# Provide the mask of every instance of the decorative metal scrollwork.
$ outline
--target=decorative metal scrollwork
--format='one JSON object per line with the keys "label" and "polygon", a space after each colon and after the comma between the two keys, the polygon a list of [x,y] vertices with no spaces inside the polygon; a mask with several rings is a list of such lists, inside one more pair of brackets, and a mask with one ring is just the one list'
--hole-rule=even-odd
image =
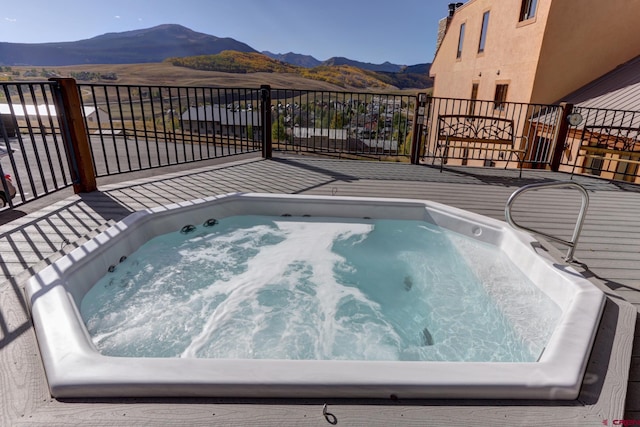
{"label": "decorative metal scrollwork", "polygon": [[616,150],[634,152],[640,151],[640,129],[633,127],[620,127],[598,126],[590,126],[585,128],[584,140],[589,141],[589,145],[602,148],[614,149]]}
{"label": "decorative metal scrollwork", "polygon": [[440,116],[439,131],[440,135],[455,138],[489,139],[496,140],[513,140],[513,121],[499,118],[472,116]]}

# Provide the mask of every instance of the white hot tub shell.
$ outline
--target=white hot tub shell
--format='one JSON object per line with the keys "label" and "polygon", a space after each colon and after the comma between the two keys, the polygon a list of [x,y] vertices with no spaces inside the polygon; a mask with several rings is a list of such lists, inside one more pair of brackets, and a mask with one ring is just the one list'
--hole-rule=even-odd
{"label": "white hot tub shell", "polygon": [[[575,399],[578,395],[605,301],[603,292],[570,268],[539,254],[533,247],[538,243],[532,236],[513,229],[503,222],[433,202],[419,200],[253,194],[230,194],[146,210],[132,214],[39,272],[27,282],[26,291],[51,394],[57,398],[106,397],[158,397],[162,396],[356,398]],[[377,361],[218,359],[113,357],[100,354],[92,342],[79,311],[80,304],[87,291],[124,255],[130,254],[153,237],[180,229],[184,224],[197,224],[208,218],[222,218],[234,215],[281,215],[286,213],[295,216],[309,215],[325,217],[424,220],[499,247],[562,311],[559,322],[539,360],[529,363],[481,362]]]}

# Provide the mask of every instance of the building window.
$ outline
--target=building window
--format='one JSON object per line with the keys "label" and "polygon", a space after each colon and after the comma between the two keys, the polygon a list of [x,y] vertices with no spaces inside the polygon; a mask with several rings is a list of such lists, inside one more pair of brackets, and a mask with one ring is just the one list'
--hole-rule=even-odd
{"label": "building window", "polygon": [[494,99],[494,109],[500,110],[504,110],[504,105],[506,101],[508,86],[508,84],[497,84],[496,87]]}
{"label": "building window", "polygon": [[490,12],[488,11],[483,14],[483,18],[481,31],[479,44],[478,49],[478,53],[480,53],[484,52],[485,48],[486,38]]}
{"label": "building window", "polygon": [[522,0],[522,2],[519,21],[522,21],[530,19],[534,17],[536,12],[537,0]]}
{"label": "building window", "polygon": [[462,23],[460,27],[459,40],[456,58],[459,59],[461,58],[463,44],[464,38],[465,27],[465,23]]}
{"label": "building window", "polygon": [[475,113],[475,106],[478,95],[479,84],[477,83],[473,83],[472,86],[471,95],[470,97],[471,101],[469,102],[468,111],[468,115],[474,115]]}

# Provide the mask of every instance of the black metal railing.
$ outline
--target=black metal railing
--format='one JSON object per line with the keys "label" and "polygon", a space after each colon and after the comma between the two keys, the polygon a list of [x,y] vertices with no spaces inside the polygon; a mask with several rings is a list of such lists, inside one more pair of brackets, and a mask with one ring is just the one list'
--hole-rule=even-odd
{"label": "black metal railing", "polygon": [[86,127],[90,138],[92,155],[97,177],[133,171],[204,160],[257,151],[261,149],[262,125],[259,112],[259,89],[231,89],[200,87],[141,86],[123,85],[83,85],[78,85],[81,95]]}
{"label": "black metal railing", "polygon": [[[61,109],[58,105],[58,96],[55,82],[44,82],[23,84],[2,82],[0,86],[0,190],[8,206],[13,207],[73,185],[72,175],[64,135],[66,123],[61,118]],[[13,186],[16,191],[15,198],[7,197],[11,192],[9,186]]]}
{"label": "black metal railing", "polygon": [[[572,107],[583,119],[578,123],[565,121],[572,106],[515,103],[465,99],[431,98],[422,93],[417,95],[275,89],[265,85],[259,88],[225,88],[122,85],[76,85],[72,79],[53,79],[47,82],[0,82],[0,192],[8,194],[12,183],[18,195],[7,203],[12,207],[73,185],[75,191],[93,191],[97,177],[260,151],[265,158],[270,158],[272,151],[321,154],[349,158],[365,158],[433,164],[519,167],[517,163],[497,150],[486,150],[472,139],[488,133],[475,128],[478,124],[495,122],[494,117],[509,125],[513,134],[526,143],[524,168],[540,168],[598,175],[612,179],[638,181],[640,161],[640,112]],[[449,115],[469,123],[469,133],[455,136],[473,144],[471,148],[449,146],[444,154],[437,129],[438,117]]]}
{"label": "black metal railing", "polygon": [[389,158],[403,158],[409,160],[416,99],[415,95],[402,95],[371,93],[316,91],[281,89],[271,89],[271,136],[274,151],[311,152],[318,154],[382,159]]}
{"label": "black metal railing", "polygon": [[[428,164],[438,164],[443,160],[450,165],[503,166],[507,165],[517,167],[517,162],[512,160],[498,150],[484,148],[482,142],[474,145],[447,149],[446,159],[441,152],[443,145],[437,131],[438,117],[448,115],[453,115],[469,118],[469,123],[482,123],[490,127],[493,121],[486,119],[491,117],[512,123],[512,130],[517,144],[526,144],[526,153],[523,163],[530,168],[544,168],[550,165],[554,149],[554,143],[561,114],[561,107],[557,105],[532,104],[505,102],[496,103],[495,101],[445,98],[429,98],[425,115],[425,133],[422,140],[423,147],[421,152],[423,161]],[[468,130],[471,140],[475,135],[491,134],[490,129],[478,129],[470,125]]]}
{"label": "black metal railing", "polygon": [[573,107],[572,113],[579,115],[577,125],[571,126],[564,142],[560,165],[560,170],[599,176],[609,179],[634,182],[639,182],[640,150],[640,111],[631,111],[600,109],[581,107]]}

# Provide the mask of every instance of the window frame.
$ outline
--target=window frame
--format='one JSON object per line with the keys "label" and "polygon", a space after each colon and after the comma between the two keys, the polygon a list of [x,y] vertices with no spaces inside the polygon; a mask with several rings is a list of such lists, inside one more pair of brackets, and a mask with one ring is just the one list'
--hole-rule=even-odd
{"label": "window frame", "polygon": [[468,105],[467,114],[470,115],[474,115],[475,113],[475,107],[478,96],[479,88],[479,82],[475,81],[473,83],[472,81],[472,86],[470,98],[470,101]]}
{"label": "window frame", "polygon": [[537,8],[538,4],[538,0],[522,0],[520,12],[519,17],[519,22],[527,21],[536,17]]}
{"label": "window frame", "polygon": [[464,42],[465,30],[466,26],[466,22],[464,22],[460,24],[458,43],[456,57],[456,59],[461,59],[462,55],[462,51]]}
{"label": "window frame", "polygon": [[495,91],[494,96],[494,110],[503,111],[506,103],[507,96],[509,85],[508,83],[496,83]]}
{"label": "window frame", "polygon": [[488,26],[490,15],[490,11],[485,11],[483,14],[482,24],[481,29],[479,42],[478,47],[478,54],[484,53],[485,49],[487,34],[488,30]]}

